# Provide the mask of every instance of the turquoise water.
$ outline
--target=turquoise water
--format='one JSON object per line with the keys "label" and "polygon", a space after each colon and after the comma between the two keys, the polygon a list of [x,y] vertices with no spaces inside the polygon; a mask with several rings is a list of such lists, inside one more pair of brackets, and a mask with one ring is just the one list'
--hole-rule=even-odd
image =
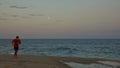
{"label": "turquoise water", "polygon": [[[38,55],[55,56],[65,56],[76,57],[97,58],[105,58],[120,59],[120,39],[22,39],[22,44],[20,45],[19,54],[32,55]],[[0,53],[3,54],[10,54],[14,52],[13,49],[13,47],[11,43],[11,39],[0,39]]]}

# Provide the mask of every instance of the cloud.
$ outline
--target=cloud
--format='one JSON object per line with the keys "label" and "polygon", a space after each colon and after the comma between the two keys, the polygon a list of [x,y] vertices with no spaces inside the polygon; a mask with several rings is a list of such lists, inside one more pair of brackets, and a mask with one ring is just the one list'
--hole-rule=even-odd
{"label": "cloud", "polygon": [[23,15],[25,16],[21,15],[23,16],[19,15],[9,15],[9,16],[17,19],[21,18],[26,19],[24,18],[28,18],[30,17]]}
{"label": "cloud", "polygon": [[24,15],[24,16],[19,14],[15,14],[7,13],[3,12],[2,15],[3,16],[8,17],[12,18],[10,17],[17,18],[25,18],[28,17]]}
{"label": "cloud", "polygon": [[12,5],[14,6],[10,6],[10,8],[14,8],[21,9],[25,9],[29,7],[21,6]]}
{"label": "cloud", "polygon": [[18,15],[10,15],[13,17],[21,17]]}
{"label": "cloud", "polygon": [[24,16],[14,14],[12,15],[8,15],[14,18],[26,18],[28,17]]}
{"label": "cloud", "polygon": [[28,14],[31,16],[46,16],[43,14]]}
{"label": "cloud", "polygon": [[53,22],[63,22],[63,20],[61,20],[61,19],[49,16],[47,16],[47,19]]}
{"label": "cloud", "polygon": [[[27,19],[31,17],[26,14],[22,15],[24,14],[11,13],[2,12],[0,18],[0,20],[14,20],[23,19]],[[3,19],[3,17],[4,17],[4,18]]]}
{"label": "cloud", "polygon": [[7,20],[7,18],[0,17],[0,20]]}
{"label": "cloud", "polygon": [[0,17],[0,24],[7,23],[6,20],[8,20],[8,18]]}
{"label": "cloud", "polygon": [[38,14],[38,16],[46,16],[43,14]]}
{"label": "cloud", "polygon": [[3,13],[2,14],[3,16],[10,17],[21,17],[19,15],[15,14]]}

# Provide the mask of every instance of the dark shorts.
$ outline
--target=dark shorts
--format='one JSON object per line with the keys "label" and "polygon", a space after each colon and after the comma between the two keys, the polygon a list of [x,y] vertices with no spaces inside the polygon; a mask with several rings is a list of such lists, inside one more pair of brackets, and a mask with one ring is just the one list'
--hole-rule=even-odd
{"label": "dark shorts", "polygon": [[14,50],[17,51],[18,51],[19,47],[14,47]]}

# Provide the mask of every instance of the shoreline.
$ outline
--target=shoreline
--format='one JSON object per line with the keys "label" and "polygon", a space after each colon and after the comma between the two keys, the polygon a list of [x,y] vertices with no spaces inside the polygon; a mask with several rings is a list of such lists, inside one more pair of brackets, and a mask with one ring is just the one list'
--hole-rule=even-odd
{"label": "shoreline", "polygon": [[[36,55],[20,55],[17,58],[12,55],[2,55],[0,54],[0,68],[78,68],[78,67],[72,67],[72,66],[69,66],[73,64],[73,66],[76,64],[73,64],[74,63],[84,64],[84,66],[86,65],[90,65],[90,64],[100,64],[101,66],[104,66],[105,65],[107,66],[109,65],[110,66],[111,65],[111,68],[113,67],[113,68],[120,68],[120,65],[119,64],[120,64],[120,60],[114,60],[114,59],[104,59],[104,58],[85,58],[83,57],[83,58],[80,57],[80,58],[79,57],[59,57],[59,56],[36,56]],[[117,64],[117,66],[116,67],[113,67],[114,66]],[[71,64],[71,62],[74,62]],[[85,68],[85,67],[82,67],[82,68]],[[107,61],[107,62],[106,61]],[[70,65],[69,64],[70,64]]]}

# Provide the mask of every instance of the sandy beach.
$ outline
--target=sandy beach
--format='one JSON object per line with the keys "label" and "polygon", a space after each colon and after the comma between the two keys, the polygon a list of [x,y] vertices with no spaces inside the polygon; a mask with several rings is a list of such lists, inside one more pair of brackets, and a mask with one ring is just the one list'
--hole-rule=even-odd
{"label": "sandy beach", "polygon": [[12,55],[0,55],[0,68],[120,68],[120,60],[103,59],[95,58],[84,58],[68,57],[62,57],[46,56],[40,56],[24,55],[19,55],[17,58]]}

